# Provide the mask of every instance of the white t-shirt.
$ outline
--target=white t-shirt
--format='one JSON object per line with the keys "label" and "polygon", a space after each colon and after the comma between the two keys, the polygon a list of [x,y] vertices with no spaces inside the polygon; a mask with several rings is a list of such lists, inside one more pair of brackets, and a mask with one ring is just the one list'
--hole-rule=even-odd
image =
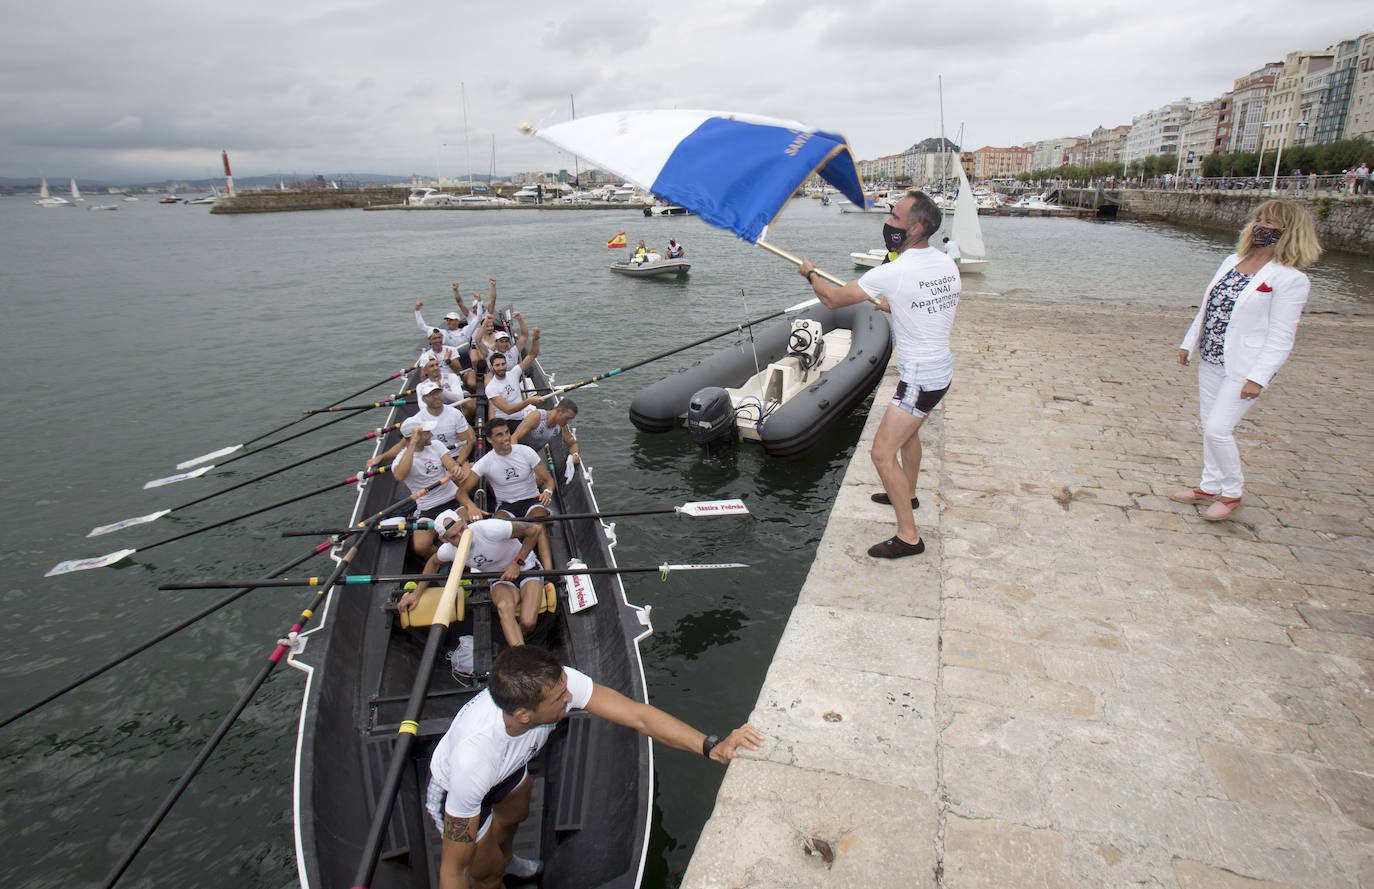
{"label": "white t-shirt", "polygon": [[447,387],[450,381],[458,378],[448,361],[458,358],[456,350],[445,346],[437,353],[427,347],[421,352],[416,364],[422,368],[433,360],[437,360],[440,366],[441,378]]}
{"label": "white t-shirt", "polygon": [[[476,572],[486,572],[503,571],[517,556],[523,544],[519,538],[513,537],[513,522],[501,519],[484,519],[467,525],[473,531],[473,538],[466,561],[467,568]],[[451,564],[458,553],[455,544],[444,542],[439,548],[437,555],[440,562]],[[521,565],[523,570],[534,570],[539,564],[532,551]]]}
{"label": "white t-shirt", "polygon": [[487,384],[485,391],[490,404],[492,416],[498,419],[520,419],[531,410],[532,406],[527,405],[514,413],[505,412],[490,400],[495,397],[500,397],[505,400],[507,404],[514,405],[523,399],[522,388],[523,374],[517,369],[508,370],[503,380],[493,376]]}
{"label": "white t-shirt", "polygon": [[486,479],[490,484],[498,502],[512,502],[539,496],[538,482],[533,469],[541,462],[538,454],[531,448],[522,444],[514,444],[510,453],[504,457],[491,450],[473,465],[472,471]]}
{"label": "white t-shirt", "polygon": [[[463,707],[437,746],[431,759],[431,773],[438,784],[447,790],[445,812],[457,818],[477,817],[480,813],[482,799],[492,788],[527,765],[545,744],[558,724],[540,725],[514,737],[507,734],[502,712],[491,698],[489,691],[484,690]],[[588,676],[572,668],[564,667],[571,699],[565,711],[585,708],[593,692],[594,683]]]}
{"label": "white t-shirt", "polygon": [[415,312],[415,319],[420,332],[427,337],[433,330],[438,329],[443,334],[443,345],[456,349],[471,340],[461,324],[457,330],[448,330],[446,323],[437,327],[425,323],[418,308]]}
{"label": "white t-shirt", "polygon": [[[447,448],[436,439],[432,439],[426,447],[415,451],[410,472],[406,476],[403,481],[412,492],[425,488],[447,478],[447,472],[441,458],[447,454]],[[448,480],[418,499],[416,504],[422,511],[454,499],[457,495],[457,488],[453,480]],[[393,472],[405,454],[404,447],[391,464]]]}
{"label": "white t-shirt", "polygon": [[891,307],[899,367],[920,365],[918,382],[924,385],[938,385],[949,380],[953,369],[953,360],[949,345],[949,338],[961,291],[961,280],[958,268],[951,257],[933,247],[906,249],[894,261],[871,269],[858,279],[859,286],[870,296],[886,297]]}
{"label": "white t-shirt", "polygon": [[950,239],[945,245],[945,252],[951,259],[961,259],[961,253],[957,241]]}
{"label": "white t-shirt", "polygon": [[440,412],[437,417],[426,407],[421,408],[419,415],[438,424],[432,433],[435,440],[440,442],[450,451],[463,445],[459,435],[471,428],[460,410],[447,404],[441,406]]}

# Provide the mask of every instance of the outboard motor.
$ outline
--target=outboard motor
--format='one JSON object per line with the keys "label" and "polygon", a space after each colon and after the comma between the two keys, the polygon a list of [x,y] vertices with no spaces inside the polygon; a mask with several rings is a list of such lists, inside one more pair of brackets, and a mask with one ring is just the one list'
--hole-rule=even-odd
{"label": "outboard motor", "polygon": [[706,387],[696,392],[690,400],[687,417],[689,435],[694,442],[705,447],[737,440],[738,434],[733,403],[728,392],[722,387]]}

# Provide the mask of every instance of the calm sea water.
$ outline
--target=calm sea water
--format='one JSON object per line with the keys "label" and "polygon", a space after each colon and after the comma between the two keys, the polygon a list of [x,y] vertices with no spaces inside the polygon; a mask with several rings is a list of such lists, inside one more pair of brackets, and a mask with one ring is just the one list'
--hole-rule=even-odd
{"label": "calm sea water", "polygon": [[[809,294],[790,266],[694,219],[647,219],[629,212],[332,212],[212,218],[205,207],[124,202],[114,214],[40,208],[18,198],[0,199],[1,413],[12,429],[3,439],[4,511],[0,518],[0,716],[8,714],[222,595],[215,592],[158,593],[156,585],[189,578],[250,578],[304,550],[305,541],[281,539],[282,529],[333,524],[346,517],[355,493],[347,488],[144,553],[113,567],[43,580],[51,564],[153,541],[350,476],[370,452],[363,445],[141,527],[87,540],[93,526],[179,504],[359,435],[380,417],[361,417],[183,484],[144,492],[143,481],[172,473],[176,462],[253,436],[402,368],[418,351],[410,306],[419,298],[433,321],[449,308],[449,282],[485,293],[487,276],[497,277],[502,298],[543,329],[544,363],[564,383],[586,378],[796,302]],[[626,410],[637,388],[711,352],[707,345],[580,392],[578,430],[603,509],[635,508],[738,495],[750,503],[753,519],[639,518],[618,522],[622,565],[741,560],[750,570],[626,581],[631,600],[652,606],[656,633],[643,647],[653,702],[705,729],[723,732],[745,720],[805,574],[864,418],[856,413],[808,460],[778,464],[747,448],[719,457],[705,457],[681,435],[645,436],[629,425]],[[0,732],[1,881],[14,887],[88,883],[102,879],[306,603],[303,592],[261,590]],[[119,885],[286,887],[294,882],[290,782],[301,678],[284,668],[276,672]],[[1230,243],[1212,234],[1139,223],[989,218],[982,222],[994,263],[964,291],[1179,307],[1192,304]],[[659,784],[647,887],[677,885],[723,773],[701,759],[665,751],[658,756]],[[770,240],[849,277],[848,252],[878,245],[881,219],[797,201],[775,225]],[[672,236],[685,243],[694,266],[689,281],[630,280],[608,273],[605,240],[620,231],[662,245]],[[1367,312],[1374,308],[1374,262],[1330,256],[1313,269],[1312,311]]]}

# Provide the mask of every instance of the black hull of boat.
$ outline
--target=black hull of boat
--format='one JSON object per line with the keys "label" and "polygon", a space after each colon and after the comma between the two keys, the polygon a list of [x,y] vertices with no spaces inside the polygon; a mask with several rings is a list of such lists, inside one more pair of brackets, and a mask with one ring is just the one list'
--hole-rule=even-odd
{"label": "black hull of boat", "polygon": [[[761,431],[761,443],[767,455],[783,458],[797,457],[815,445],[828,430],[864,400],[884,374],[892,349],[889,318],[867,302],[835,310],[818,306],[794,317],[819,320],[826,334],[837,327],[852,330],[851,350],[839,365],[820,375],[802,392],[769,415]],[[733,345],[639,391],[630,405],[630,419],[638,430],[661,434],[684,425],[691,397],[705,386],[738,388],[763,365],[786,355],[791,320],[783,319],[756,331],[753,349],[748,342]]]}
{"label": "black hull of boat", "polygon": [[[302,888],[322,889],[351,886],[373,807],[423,646],[425,632],[401,630],[388,601],[395,584],[336,588],[329,598],[323,616],[292,664],[309,672],[298,741],[296,804],[298,871]],[[537,800],[516,842],[518,853],[542,857],[547,868],[539,884],[547,889],[635,889],[642,873],[652,797],[652,754],[648,740],[634,731],[583,715],[566,720],[531,766]],[[379,889],[437,887],[441,840],[423,807],[431,753],[459,709],[480,690],[460,687],[443,660],[436,666],[372,887]],[[561,579],[558,613],[543,616],[528,641],[551,648],[566,663],[635,700],[647,701],[638,641],[650,632],[640,610],[627,604],[618,575],[592,576],[599,604],[570,615]],[[574,555],[593,567],[613,566],[612,544],[598,519],[551,523],[554,558],[562,566]],[[443,651],[454,649],[461,634],[476,637],[476,671],[482,675],[505,643],[489,606],[471,603],[462,623],[450,628]],[[350,574],[401,574],[407,541],[372,538],[363,545],[350,568]],[[590,481],[580,467],[572,483],[562,484],[564,445],[559,439],[551,449],[560,484],[555,507],[561,513],[596,512]],[[373,481],[355,511],[354,522],[378,512],[404,495],[404,487],[387,475]],[[537,364],[531,368],[534,386],[548,385]],[[479,586],[473,599],[486,598]]]}

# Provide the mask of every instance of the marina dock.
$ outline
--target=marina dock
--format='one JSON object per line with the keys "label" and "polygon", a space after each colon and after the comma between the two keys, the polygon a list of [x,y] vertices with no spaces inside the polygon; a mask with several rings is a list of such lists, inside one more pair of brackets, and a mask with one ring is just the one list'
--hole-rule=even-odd
{"label": "marina dock", "polygon": [[1293,356],[1236,432],[1246,473],[1245,507],[1233,521],[1210,524],[1166,494],[1195,484],[1201,461],[1195,369],[1178,366],[1175,351],[1193,311],[965,295],[954,332],[955,378],[948,398],[925,425],[918,519],[927,553],[885,565],[863,552],[893,529],[891,511],[868,500],[880,488],[868,448],[896,381],[891,368],[879,391],[810,570],[749,719],[769,743],[731,764],[682,885],[688,889],[852,887],[1274,889],[1365,889],[1374,884],[1374,402],[1374,316],[1310,314],[1302,320]]}

